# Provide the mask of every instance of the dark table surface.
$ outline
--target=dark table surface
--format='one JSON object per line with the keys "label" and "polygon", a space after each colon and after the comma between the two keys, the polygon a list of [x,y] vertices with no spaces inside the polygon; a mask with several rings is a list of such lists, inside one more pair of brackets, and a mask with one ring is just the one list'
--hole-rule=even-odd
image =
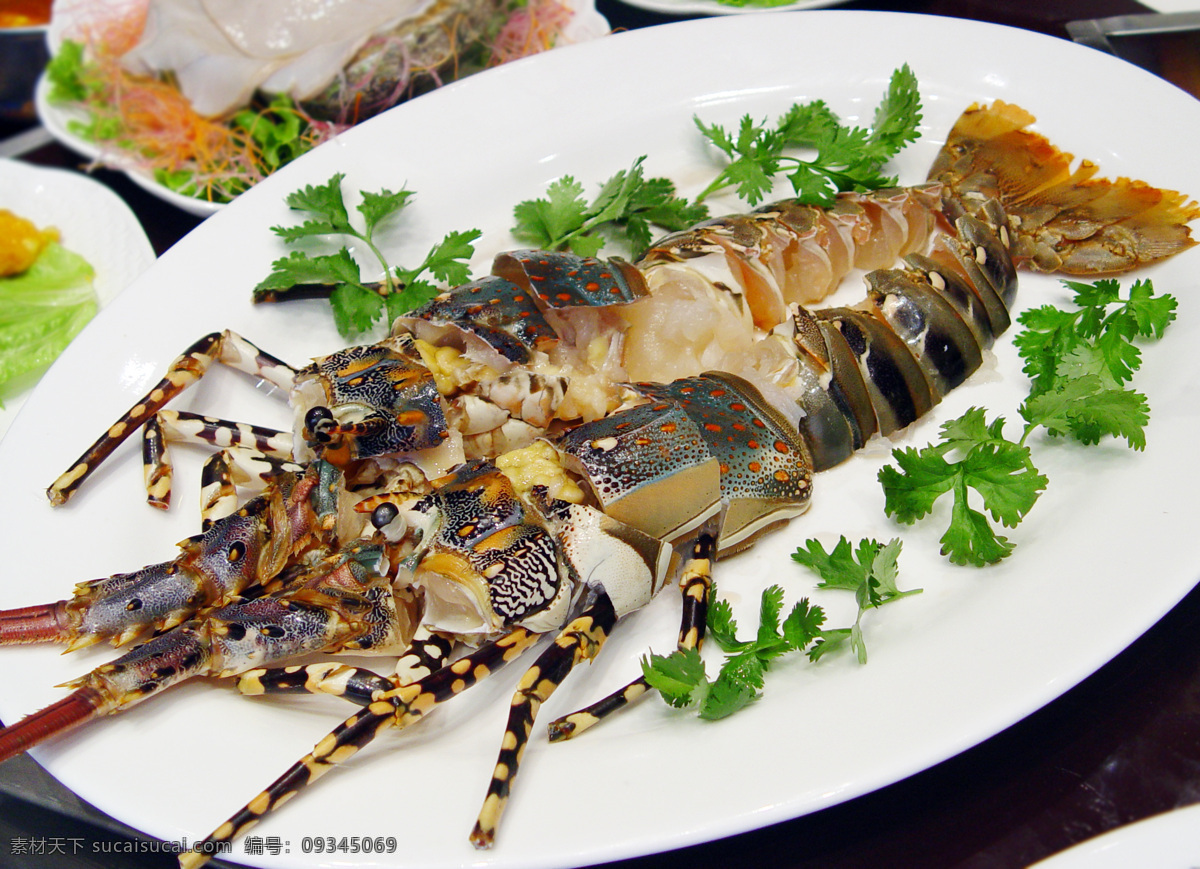
{"label": "dark table surface", "polygon": [[[958,869],[1017,869],[1117,826],[1200,800],[1200,588],[1113,661],[1042,710],[961,755],[869,795],[799,819],[708,844],[609,865],[614,869],[664,869],[687,866],[853,869],[857,867],[954,867]],[[0,866],[35,866],[44,869],[89,869],[101,866],[174,867],[174,858],[152,854],[96,856],[95,850],[137,840],[137,836],[49,783],[28,758],[17,758],[5,767],[0,795]],[[847,2],[838,8],[918,12],[999,22],[1066,38],[1066,21],[1153,11],[1131,0],[1071,0],[1039,3],[1034,0],[916,0],[906,3]],[[92,176],[116,190],[138,215],[159,255],[201,222],[151,197],[119,174],[100,170]],[[678,19],[635,9],[613,0],[598,0],[597,5],[615,29],[653,26]],[[43,165],[79,167],[81,159],[54,143],[20,157]],[[19,857],[12,852],[15,842],[41,843],[39,855]],[[27,124],[0,121],[0,140],[23,131]]]}

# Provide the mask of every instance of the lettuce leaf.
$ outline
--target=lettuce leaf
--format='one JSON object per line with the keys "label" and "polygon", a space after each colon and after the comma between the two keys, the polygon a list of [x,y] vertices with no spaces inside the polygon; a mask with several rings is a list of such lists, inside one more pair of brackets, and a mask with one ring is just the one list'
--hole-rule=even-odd
{"label": "lettuce leaf", "polygon": [[93,286],[94,269],[84,258],[56,243],[50,243],[28,270],[18,275],[0,279],[0,394],[10,381],[21,375],[47,367],[96,313],[98,305]]}

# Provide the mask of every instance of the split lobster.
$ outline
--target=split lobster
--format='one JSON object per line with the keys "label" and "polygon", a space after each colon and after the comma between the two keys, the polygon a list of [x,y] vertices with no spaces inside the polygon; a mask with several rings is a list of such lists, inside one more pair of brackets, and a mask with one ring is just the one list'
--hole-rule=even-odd
{"label": "split lobster", "polygon": [[[641,607],[673,578],[684,592],[680,647],[699,645],[713,561],[805,511],[814,473],[837,465],[876,434],[887,435],[913,423],[981,365],[983,349],[1008,327],[1018,265],[1086,274],[1122,271],[1172,255],[1192,245],[1187,225],[1200,211],[1182,195],[1127,181],[1100,181],[1026,128],[1033,118],[1001,102],[964,113],[922,187],[842,196],[830,211],[784,202],[709,222],[661,240],[636,264],[524,250],[498,256],[492,275],[453,290],[398,321],[390,338],[293,369],[231,333],[208,335],[182,355],[159,385],[94,444],[48,491],[52,502],[63,503],[127,435],[142,427],[151,502],[165,505],[169,489],[168,440],[193,440],[247,448],[249,472],[215,461],[204,509],[207,527],[174,561],[84,585],[73,600],[0,612],[0,642],[122,643],[152,633],[150,640],[80,680],[70,698],[0,732],[2,758],[86,720],[127,706],[187,676],[240,673],[241,691],[337,693],[362,707],[185,859],[191,866],[389,728],[407,726],[549,634],[554,637],[519,682],[494,774],[471,840],[490,846],[538,709],[577,663],[595,656],[621,617]],[[164,409],[216,359],[290,390],[297,420],[291,435]],[[278,667],[286,656],[368,649],[405,648],[394,676],[327,662]],[[648,690],[640,678],[598,704],[553,723],[552,738],[572,737]],[[853,268],[867,269],[868,296],[856,306],[811,310]],[[231,506],[231,481],[265,469],[266,491],[239,510]],[[451,661],[453,641],[471,650]]]}

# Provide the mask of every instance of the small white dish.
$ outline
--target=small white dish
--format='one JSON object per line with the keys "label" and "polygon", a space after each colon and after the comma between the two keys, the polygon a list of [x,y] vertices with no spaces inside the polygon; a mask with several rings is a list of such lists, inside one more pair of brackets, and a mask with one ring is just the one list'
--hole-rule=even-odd
{"label": "small white dish", "polygon": [[1166,812],[1115,829],[1074,846],[1033,865],[1029,869],[1142,869],[1147,866],[1156,869],[1194,869],[1200,865],[1200,803]]}
{"label": "small white dish", "polygon": [[[94,285],[100,308],[104,307],[155,261],[155,253],[140,223],[124,201],[107,187],[77,172],[41,167],[9,159],[0,159],[0,206],[32,221],[40,227],[56,226],[61,232],[61,244],[85,258],[95,269]],[[6,432],[39,378],[31,375],[20,392],[3,396],[4,407],[0,411],[0,438]]]}

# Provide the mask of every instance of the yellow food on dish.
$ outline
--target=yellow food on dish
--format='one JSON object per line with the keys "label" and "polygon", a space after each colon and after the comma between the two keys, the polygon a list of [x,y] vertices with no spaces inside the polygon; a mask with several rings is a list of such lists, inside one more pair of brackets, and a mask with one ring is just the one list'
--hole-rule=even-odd
{"label": "yellow food on dish", "polygon": [[40,229],[30,221],[7,210],[0,209],[0,278],[22,273],[29,269],[48,244],[60,240],[58,230],[54,228]]}
{"label": "yellow food on dish", "polygon": [[5,0],[0,6],[0,28],[24,28],[45,25],[50,21],[50,0]]}

